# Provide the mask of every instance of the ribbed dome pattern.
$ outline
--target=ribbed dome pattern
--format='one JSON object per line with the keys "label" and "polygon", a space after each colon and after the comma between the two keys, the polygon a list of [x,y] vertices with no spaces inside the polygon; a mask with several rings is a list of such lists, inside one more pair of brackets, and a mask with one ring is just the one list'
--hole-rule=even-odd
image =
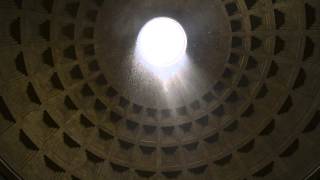
{"label": "ribbed dome pattern", "polygon": [[[143,179],[162,180],[169,179],[186,180],[257,180],[261,179],[276,180],[301,180],[320,164],[320,55],[320,0],[129,0],[0,0],[0,157],[9,166],[23,179],[92,179],[137,180]],[[188,54],[191,66],[185,70],[181,80],[175,79],[171,85],[172,91],[166,92],[161,89],[161,84],[147,71],[137,71],[132,53],[139,30],[148,20],[161,16],[171,17],[181,23],[188,36]]]}

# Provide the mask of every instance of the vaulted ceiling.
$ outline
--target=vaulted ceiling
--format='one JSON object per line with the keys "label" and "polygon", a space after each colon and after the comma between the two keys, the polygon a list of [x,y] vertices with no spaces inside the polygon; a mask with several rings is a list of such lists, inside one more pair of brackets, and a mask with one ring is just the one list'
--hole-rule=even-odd
{"label": "vaulted ceiling", "polygon": [[[261,179],[276,180],[301,180],[308,176],[320,163],[320,0],[100,0],[0,0],[0,159],[8,174],[24,179],[115,179],[138,180],[142,179],[213,180],[257,180]],[[132,50],[139,30],[148,20],[160,16],[167,16],[179,21],[188,35],[188,55],[192,64],[184,72],[182,79],[172,81],[172,91],[161,91],[161,85],[147,72],[134,72]]]}

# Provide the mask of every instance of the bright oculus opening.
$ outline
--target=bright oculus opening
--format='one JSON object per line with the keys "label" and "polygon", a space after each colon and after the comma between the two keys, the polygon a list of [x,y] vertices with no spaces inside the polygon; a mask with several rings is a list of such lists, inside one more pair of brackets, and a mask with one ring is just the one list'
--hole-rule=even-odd
{"label": "bright oculus opening", "polygon": [[144,25],[139,34],[137,39],[136,46],[136,52],[138,55],[139,60],[142,60],[143,64],[151,65],[154,68],[169,68],[178,64],[183,61],[185,56],[187,45],[187,36],[182,26],[175,20],[171,18],[165,17],[158,17],[153,19],[152,19]]}

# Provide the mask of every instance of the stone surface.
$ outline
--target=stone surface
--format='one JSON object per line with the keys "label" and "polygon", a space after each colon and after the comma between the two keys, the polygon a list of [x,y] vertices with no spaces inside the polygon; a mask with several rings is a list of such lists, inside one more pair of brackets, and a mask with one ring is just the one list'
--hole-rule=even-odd
{"label": "stone surface", "polygon": [[[0,101],[0,156],[5,168],[25,179],[167,179],[171,178],[183,180],[206,179],[237,180],[241,179],[302,180],[319,165],[320,157],[320,105],[320,75],[319,50],[320,4],[318,0],[132,0],[1,0],[0,5]],[[157,79],[135,62],[132,51],[140,28],[149,20],[160,15],[173,18],[180,22],[188,34],[188,45],[189,66],[171,82],[169,91],[163,91],[163,86]]]}

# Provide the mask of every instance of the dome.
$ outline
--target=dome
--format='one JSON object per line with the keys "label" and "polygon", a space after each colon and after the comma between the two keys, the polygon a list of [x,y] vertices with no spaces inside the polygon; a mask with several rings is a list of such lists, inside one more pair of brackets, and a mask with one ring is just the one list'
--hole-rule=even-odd
{"label": "dome", "polygon": [[[320,33],[320,2],[316,0],[132,0],[2,0],[0,4],[0,21],[2,25],[0,38],[0,179],[68,179],[161,180],[173,179],[178,180],[257,180],[261,179],[272,180],[305,180],[319,179],[320,147]],[[160,19],[169,20],[169,25],[152,27],[158,33],[140,37],[146,27]],[[178,53],[168,54],[178,46]],[[173,34],[177,29],[184,34]],[[140,48],[142,41],[149,42]],[[159,48],[165,50],[154,53]]]}

